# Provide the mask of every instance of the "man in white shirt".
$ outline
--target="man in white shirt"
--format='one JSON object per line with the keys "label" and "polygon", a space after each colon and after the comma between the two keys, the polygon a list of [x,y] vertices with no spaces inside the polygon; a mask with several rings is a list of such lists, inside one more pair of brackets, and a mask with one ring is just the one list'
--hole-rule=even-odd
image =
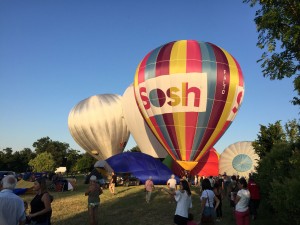
{"label": "man in white shirt", "polygon": [[[173,174],[172,173],[171,177],[167,182],[168,189],[172,192],[176,191],[177,189],[177,182],[175,178],[175,175]],[[175,202],[174,198],[175,197],[171,196],[170,203],[173,202]]]}
{"label": "man in white shirt", "polygon": [[13,189],[14,189],[17,183],[17,182],[16,178],[12,175],[6,175],[2,180],[2,189],[0,193],[0,224],[11,225],[24,225],[26,220],[24,204],[24,202],[20,197],[13,193]]}

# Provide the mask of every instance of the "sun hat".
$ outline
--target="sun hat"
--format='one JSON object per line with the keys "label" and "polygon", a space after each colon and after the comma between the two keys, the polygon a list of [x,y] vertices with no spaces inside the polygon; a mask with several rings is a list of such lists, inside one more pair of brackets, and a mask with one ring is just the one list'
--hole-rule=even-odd
{"label": "sun hat", "polygon": [[96,181],[97,179],[98,178],[94,175],[93,174],[90,178],[91,181]]}

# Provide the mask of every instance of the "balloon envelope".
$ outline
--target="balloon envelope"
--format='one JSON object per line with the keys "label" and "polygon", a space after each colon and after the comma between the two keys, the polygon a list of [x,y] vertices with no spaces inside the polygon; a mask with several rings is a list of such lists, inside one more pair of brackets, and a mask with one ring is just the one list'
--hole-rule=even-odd
{"label": "balloon envelope", "polygon": [[131,134],[136,142],[141,151],[142,152],[151,156],[155,158],[165,158],[168,154],[167,152],[154,135],[146,123],[142,116],[136,103],[134,94],[133,85],[130,85],[126,90],[123,95],[122,101],[124,117]]}
{"label": "balloon envelope", "polygon": [[244,94],[244,81],[241,69],[238,63],[228,52],[213,44],[205,42],[201,42],[193,40],[182,40],[168,43],[155,49],[146,55],[137,68],[134,81],[134,90],[137,102],[143,116],[152,131],[171,156],[174,159],[186,170],[191,170],[196,165],[198,160],[215,144],[231,124],[242,102]]}
{"label": "balloon envelope", "polygon": [[219,173],[222,174],[226,173],[228,175],[238,175],[246,177],[248,177],[249,173],[255,172],[255,168],[257,165],[257,161],[259,160],[259,156],[256,154],[254,149],[252,146],[252,142],[248,141],[243,141],[245,142],[238,142],[233,144],[229,146],[221,153],[219,161]]}
{"label": "balloon envelope", "polygon": [[109,164],[114,170],[116,172],[129,172],[140,179],[143,185],[147,179],[151,176],[154,184],[165,184],[172,174],[172,171],[159,160],[152,157],[146,154],[139,152],[123,152],[123,153],[115,155],[111,157],[106,160]]}
{"label": "balloon envelope", "polygon": [[[199,161],[197,165],[190,171],[190,175],[194,176],[195,175],[204,176],[208,177],[209,176],[217,176],[219,173],[219,155],[216,150],[212,148],[204,154],[204,155]],[[178,176],[181,177],[184,175],[185,171],[181,168],[177,162],[173,160],[170,156],[167,156],[163,162],[166,165]]]}
{"label": "balloon envelope", "polygon": [[217,151],[213,148],[208,151],[205,154],[199,161],[197,165],[193,169],[190,173],[192,175],[207,176],[205,177],[212,176],[218,176],[219,174],[219,155]]}
{"label": "balloon envelope", "polygon": [[93,96],[92,96],[78,103],[71,111],[68,118],[68,124],[70,132],[75,141],[85,150],[97,159],[106,159],[111,156],[122,152],[124,149],[129,138],[129,131],[126,125],[123,115],[121,101],[121,96],[114,94],[102,94]]}

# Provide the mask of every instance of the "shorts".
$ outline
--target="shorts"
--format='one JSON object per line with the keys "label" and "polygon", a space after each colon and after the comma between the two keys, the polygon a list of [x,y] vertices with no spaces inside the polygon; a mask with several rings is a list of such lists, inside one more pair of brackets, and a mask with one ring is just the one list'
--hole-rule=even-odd
{"label": "shorts", "polygon": [[88,203],[88,207],[92,207],[92,208],[97,206],[101,203],[99,202],[95,202],[97,203]]}
{"label": "shorts", "polygon": [[183,217],[178,215],[174,215],[174,223],[178,225],[187,225],[188,221],[188,218]]}

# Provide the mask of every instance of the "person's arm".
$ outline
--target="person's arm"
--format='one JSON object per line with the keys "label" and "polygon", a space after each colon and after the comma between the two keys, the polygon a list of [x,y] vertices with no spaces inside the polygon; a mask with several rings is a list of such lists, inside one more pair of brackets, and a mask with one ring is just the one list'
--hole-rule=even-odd
{"label": "person's arm", "polygon": [[207,198],[203,197],[201,200],[200,214],[201,216],[203,212],[206,204]]}
{"label": "person's arm", "polygon": [[92,191],[91,186],[90,184],[89,186],[85,193],[85,196],[90,195],[88,194]]}
{"label": "person's arm", "polygon": [[214,195],[214,200],[216,203],[214,209],[215,207],[215,211],[217,209],[220,203],[220,200],[215,196]]}
{"label": "person's arm", "polygon": [[25,209],[20,219],[19,218],[19,222],[18,225],[25,225],[26,221]]}
{"label": "person's arm", "polygon": [[235,205],[238,203],[241,198],[239,195],[236,195],[234,202],[235,202]]}

